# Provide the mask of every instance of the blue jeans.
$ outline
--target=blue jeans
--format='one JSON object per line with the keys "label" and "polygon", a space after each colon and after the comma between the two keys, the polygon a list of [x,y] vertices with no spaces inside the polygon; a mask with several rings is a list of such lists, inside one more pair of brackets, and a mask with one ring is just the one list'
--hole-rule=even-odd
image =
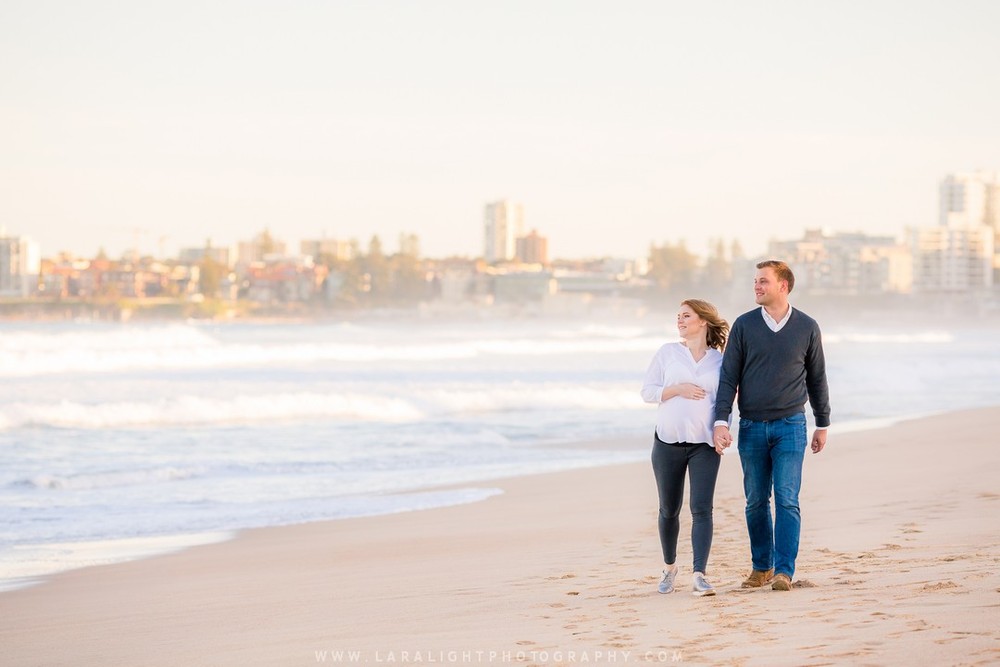
{"label": "blue jeans", "polygon": [[[746,502],[745,512],[751,548],[752,564],[754,570],[766,571],[773,567],[775,571],[793,577],[798,549],[801,524],[799,502],[802,468],[807,439],[805,414],[800,413],[771,421],[752,421],[744,418],[739,421],[738,448],[743,471]],[[775,508],[773,525],[770,507],[770,498],[772,485],[774,490]]]}

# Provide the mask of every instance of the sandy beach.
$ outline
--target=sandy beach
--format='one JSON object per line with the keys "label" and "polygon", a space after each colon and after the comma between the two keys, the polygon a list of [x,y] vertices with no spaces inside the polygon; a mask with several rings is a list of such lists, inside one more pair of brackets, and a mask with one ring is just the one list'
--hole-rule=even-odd
{"label": "sandy beach", "polygon": [[[1000,662],[1000,491],[998,484],[1000,409],[982,409],[903,422],[890,428],[839,434],[834,428],[826,452],[807,456],[802,497],[803,533],[795,589],[789,593],[738,588],[749,565],[738,457],[725,457],[716,496],[715,538],[708,576],[720,593],[711,599],[690,597],[689,517],[683,517],[679,592],[661,596],[655,591],[660,567],[654,483],[648,464],[629,464],[502,480],[483,485],[502,488],[504,493],[478,503],[418,512],[246,531],[233,540],[148,559],[63,573],[36,587],[0,594],[0,663],[7,665],[202,665],[429,664],[987,665]],[[618,446],[645,448],[646,442],[621,442]]]}

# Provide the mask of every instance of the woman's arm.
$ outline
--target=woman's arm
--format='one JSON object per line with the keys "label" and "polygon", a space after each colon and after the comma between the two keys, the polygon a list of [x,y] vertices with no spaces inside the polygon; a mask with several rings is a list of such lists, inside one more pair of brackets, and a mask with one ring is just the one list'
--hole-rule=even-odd
{"label": "woman's arm", "polygon": [[707,395],[706,391],[698,385],[691,383],[681,383],[663,387],[661,395],[661,401],[665,401],[679,396],[687,399],[698,400],[705,398]]}
{"label": "woman's arm", "polygon": [[662,356],[662,349],[655,354],[648,367],[645,376],[643,385],[640,393],[643,400],[647,403],[659,403],[666,399],[660,397],[664,390],[663,381],[663,363]]}

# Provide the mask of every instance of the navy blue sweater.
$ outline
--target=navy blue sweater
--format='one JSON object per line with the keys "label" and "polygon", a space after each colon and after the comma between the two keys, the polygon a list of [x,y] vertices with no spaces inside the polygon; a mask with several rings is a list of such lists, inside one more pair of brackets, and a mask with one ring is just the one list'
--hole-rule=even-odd
{"label": "navy blue sweater", "polygon": [[770,421],[802,412],[808,397],[818,427],[830,426],[829,396],[820,329],[813,319],[795,308],[779,332],[772,332],[764,320],[759,307],[738,317],[732,325],[724,355],[715,407],[715,420],[729,420],[734,398],[738,395],[740,417],[757,421]]}

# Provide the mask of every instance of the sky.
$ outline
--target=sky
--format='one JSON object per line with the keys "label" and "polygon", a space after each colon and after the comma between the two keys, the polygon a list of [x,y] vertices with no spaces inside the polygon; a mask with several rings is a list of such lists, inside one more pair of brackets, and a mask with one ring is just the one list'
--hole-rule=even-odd
{"label": "sky", "polygon": [[938,184],[948,172],[1000,168],[1000,3],[991,0],[730,2],[391,0],[88,1],[2,0],[0,4],[0,229],[37,240],[45,257],[65,249],[87,257],[102,248],[115,257],[137,244],[143,254],[175,254],[180,247],[236,244],[267,228],[279,239],[357,238],[364,248],[374,234],[391,253],[401,233],[418,234],[424,256],[481,256],[484,205],[505,197],[524,204],[526,226],[548,237],[552,257],[643,256],[651,243],[684,243],[701,254],[712,238],[738,239],[749,253],[764,252],[768,240],[796,238],[807,228],[898,235],[908,226],[936,225]]}

